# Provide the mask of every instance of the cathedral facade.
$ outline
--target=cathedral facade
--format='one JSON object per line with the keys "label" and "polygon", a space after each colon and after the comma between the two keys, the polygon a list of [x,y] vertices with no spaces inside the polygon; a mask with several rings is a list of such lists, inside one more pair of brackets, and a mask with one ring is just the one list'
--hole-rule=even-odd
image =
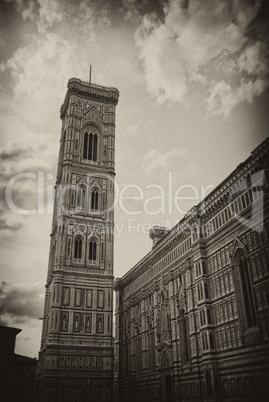
{"label": "cathedral facade", "polygon": [[163,227],[153,227],[149,233],[153,243],[152,250],[124,276],[113,281],[116,295],[115,372],[115,401],[151,402],[210,401],[266,401],[268,397],[269,365],[269,200],[269,138],[263,143],[199,204],[193,207],[173,229],[167,230]]}
{"label": "cathedral facade", "polygon": [[89,83],[74,78],[69,80],[67,92],[61,111],[62,126],[53,220],[52,224],[50,252],[46,290],[41,347],[39,357],[38,378],[39,400],[46,402],[80,402],[93,400],[111,402],[113,393],[113,359],[114,355],[112,326],[113,322],[113,246],[114,200],[115,109],[118,102],[119,93],[116,88],[105,87]]}

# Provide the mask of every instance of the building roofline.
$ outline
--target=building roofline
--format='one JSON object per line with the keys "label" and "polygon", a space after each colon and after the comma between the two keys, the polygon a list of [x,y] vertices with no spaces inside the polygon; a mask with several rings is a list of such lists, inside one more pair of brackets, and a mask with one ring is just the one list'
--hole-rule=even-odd
{"label": "building roofline", "polygon": [[3,326],[5,325],[0,325],[0,332],[8,332],[12,333],[16,335],[22,331],[21,329],[13,327]]}
{"label": "building roofline", "polygon": [[[241,163],[215,188],[198,204],[192,207],[178,223],[168,231],[144,257],[140,260],[127,272],[120,278],[116,278],[120,281],[119,285],[124,287],[124,281],[129,281],[129,277],[140,268],[143,270],[145,263],[155,254],[157,250],[161,248],[166,241],[171,237],[173,237],[176,232],[180,232],[179,227],[183,228],[194,211],[198,211],[205,207],[206,202],[210,200],[207,205],[213,201],[219,196],[222,191],[220,191],[226,184],[227,186],[223,191],[232,185],[243,173],[243,169],[261,152],[267,147],[269,148],[269,137],[268,137],[252,151],[250,156],[246,160]],[[228,182],[232,180],[232,184]]]}

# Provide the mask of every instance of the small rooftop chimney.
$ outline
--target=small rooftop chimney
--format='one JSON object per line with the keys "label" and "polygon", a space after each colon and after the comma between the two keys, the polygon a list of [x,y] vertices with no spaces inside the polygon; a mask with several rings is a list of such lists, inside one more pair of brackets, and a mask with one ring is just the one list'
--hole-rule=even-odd
{"label": "small rooftop chimney", "polygon": [[161,227],[161,226],[156,225],[152,227],[149,232],[149,237],[152,239],[153,243],[153,248],[157,242],[166,235],[166,234],[169,230],[165,227]]}

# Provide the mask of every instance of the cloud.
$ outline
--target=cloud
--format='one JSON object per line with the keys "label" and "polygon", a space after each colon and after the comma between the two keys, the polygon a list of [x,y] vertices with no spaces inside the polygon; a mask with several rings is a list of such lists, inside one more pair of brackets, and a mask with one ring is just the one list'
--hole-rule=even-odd
{"label": "cloud", "polygon": [[44,286],[39,283],[18,283],[7,281],[2,281],[0,285],[0,324],[6,326],[20,328],[23,331],[16,337],[16,344],[15,353],[21,354],[34,357],[39,349],[40,343],[40,338],[42,322],[39,318],[43,316],[44,294]]}
{"label": "cloud", "polygon": [[22,157],[28,157],[30,152],[29,148],[27,148],[23,146],[19,146],[19,145],[15,143],[11,143],[1,147],[0,148],[0,159],[4,160],[2,161],[7,161],[12,160],[13,164],[14,162],[14,161]]}
{"label": "cloud", "polygon": [[136,20],[137,21],[141,21],[141,16],[138,7],[137,1],[135,0],[122,0],[122,6],[120,10],[124,15],[124,18],[128,21],[132,21]]}
{"label": "cloud", "polygon": [[31,0],[5,0],[5,2],[10,3],[14,3],[15,7],[16,11],[22,15],[23,19],[31,18],[34,12],[35,4],[35,2]]}
{"label": "cloud", "polygon": [[250,101],[264,91],[268,84],[268,32],[266,35],[264,23],[260,22],[264,4],[261,0],[253,2],[240,0],[217,2],[206,0],[202,2],[197,0],[189,1],[172,0],[164,4],[164,11],[165,17],[161,18],[153,13],[145,15],[135,36],[136,44],[139,50],[139,56],[143,63],[144,71],[148,92],[155,98],[158,103],[173,102],[179,102],[188,105],[191,101],[191,97],[193,88],[200,92],[202,98],[206,96],[207,115],[222,114],[227,116],[235,105],[243,101]]}
{"label": "cloud", "polygon": [[0,231],[3,230],[17,231],[19,229],[23,226],[23,224],[19,222],[11,224],[8,223],[6,219],[2,218],[0,218]]}
{"label": "cloud", "polygon": [[187,153],[183,150],[177,149],[173,149],[169,151],[165,152],[160,148],[156,149],[152,149],[146,154],[141,157],[140,162],[140,167],[143,172],[148,175],[157,170],[167,171],[169,169],[173,166],[173,160],[180,158],[184,159]]}
{"label": "cloud", "polygon": [[44,286],[40,284],[17,283],[2,281],[0,288],[0,314],[3,315],[3,319],[5,320],[5,315],[7,315],[9,321],[12,320],[12,322],[23,322],[29,319],[37,319],[42,316],[43,307],[44,299]]}
{"label": "cloud", "polygon": [[61,1],[49,0],[38,0],[39,7],[39,19],[37,23],[39,28],[39,30],[41,33],[45,32],[47,28],[51,26],[55,23],[59,23],[63,21],[65,17],[66,13],[63,7],[63,3]]}
{"label": "cloud", "polygon": [[121,5],[119,11],[123,16],[125,20],[131,23],[140,23],[144,15],[153,12],[159,15],[163,15],[162,5],[162,1],[150,0],[121,0]]}
{"label": "cloud", "polygon": [[36,24],[39,33],[43,35],[45,33],[63,26],[69,27],[69,35],[73,30],[73,26],[78,31],[87,35],[88,40],[94,39],[93,38],[95,26],[102,26],[102,27],[110,25],[110,20],[109,16],[110,6],[109,1],[97,2],[93,0],[76,0],[75,2],[72,0],[40,0],[34,1],[30,0],[5,0],[14,3],[16,9],[22,16],[24,20],[30,19],[29,20]]}
{"label": "cloud", "polygon": [[126,127],[126,129],[125,136],[131,138],[135,138],[137,135],[138,129],[140,128],[141,124],[140,122],[137,122],[133,124]]}
{"label": "cloud", "polygon": [[222,115],[227,116],[234,107],[241,102],[246,101],[252,103],[255,96],[261,95],[264,90],[268,85],[267,80],[257,78],[254,81],[242,79],[238,88],[234,89],[228,84],[223,80],[219,82],[213,82],[210,88],[210,94],[207,100],[207,117],[214,115]]}

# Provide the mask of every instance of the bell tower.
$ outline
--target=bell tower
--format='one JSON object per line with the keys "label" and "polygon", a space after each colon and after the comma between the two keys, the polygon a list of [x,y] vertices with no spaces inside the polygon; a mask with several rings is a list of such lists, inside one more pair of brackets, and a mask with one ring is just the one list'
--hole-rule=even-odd
{"label": "bell tower", "polygon": [[68,81],[66,97],[61,108],[62,127],[58,167],[55,190],[55,199],[46,289],[41,348],[39,355],[38,384],[41,402],[80,402],[84,401],[109,402],[113,399],[113,338],[112,334],[113,314],[113,237],[114,215],[114,185],[115,121],[115,109],[118,102],[119,92],[116,88],[106,87],[86,82],[73,78]]}

